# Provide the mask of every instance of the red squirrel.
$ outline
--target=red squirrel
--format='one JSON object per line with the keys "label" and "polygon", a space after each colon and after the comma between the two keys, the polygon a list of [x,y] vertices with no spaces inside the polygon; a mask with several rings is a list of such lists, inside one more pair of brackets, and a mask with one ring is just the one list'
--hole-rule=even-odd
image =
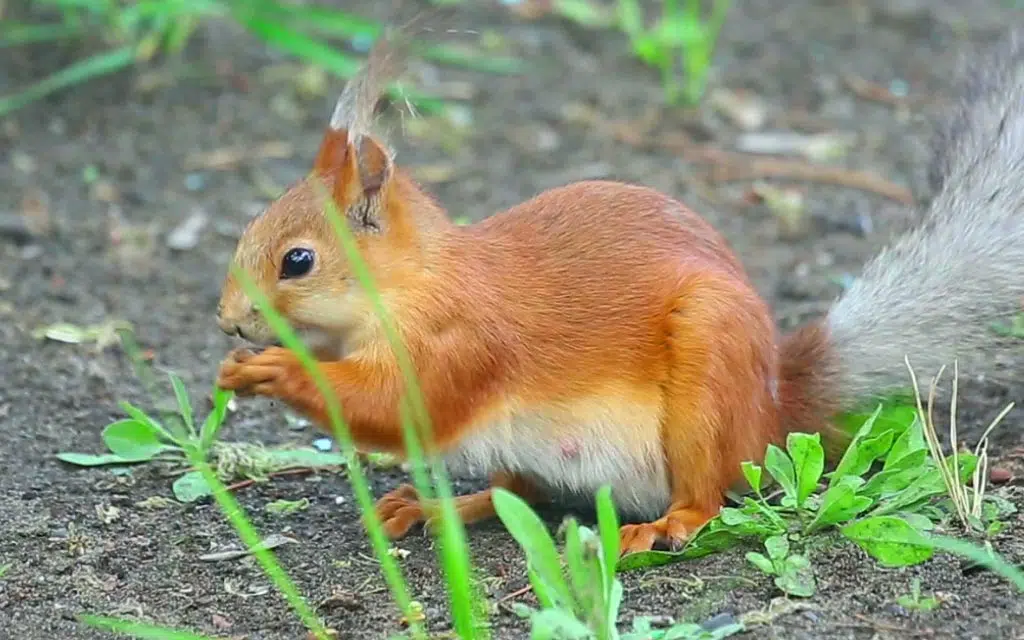
{"label": "red squirrel", "polygon": [[[392,350],[364,292],[357,285],[325,215],[321,194],[329,194],[356,234],[359,247],[411,357],[434,429],[430,450],[442,454],[453,471],[489,475],[491,487],[504,487],[533,502],[563,495],[592,496],[601,485],[611,485],[616,505],[628,520],[620,532],[623,553],[648,550],[658,543],[676,545],[721,510],[726,490],[742,485],[741,461],[761,461],[768,443],[782,444],[789,432],[822,433],[829,444],[841,446],[843,437],[832,425],[836,413],[864,398],[908,385],[904,356],[933,372],[956,356],[987,344],[989,321],[1018,309],[1024,287],[1024,37],[1017,31],[967,76],[959,106],[942,131],[929,174],[935,193],[921,225],[878,255],[824,317],[782,337],[768,308],[723,237],[683,203],[650,188],[608,181],[584,181],[549,190],[473,225],[455,225],[437,202],[403,170],[371,127],[377,97],[401,65],[383,38],[340,97],[309,176],[293,185],[245,228],[234,257],[313,348],[338,398],[358,449],[403,453],[398,402],[404,386]],[[230,273],[217,311],[221,330],[267,348],[258,353],[237,349],[221,363],[218,386],[278,399],[329,429],[323,399],[293,353],[274,344],[277,338]],[[432,514],[404,484],[376,504],[389,536],[400,537]],[[467,524],[494,516],[490,490],[456,498],[458,513]]]}

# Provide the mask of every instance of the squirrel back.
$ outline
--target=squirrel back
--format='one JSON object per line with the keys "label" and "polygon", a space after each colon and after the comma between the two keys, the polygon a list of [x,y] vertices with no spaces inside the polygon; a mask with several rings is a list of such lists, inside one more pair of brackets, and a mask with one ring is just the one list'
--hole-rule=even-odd
{"label": "squirrel back", "polygon": [[835,302],[823,322],[792,335],[783,345],[783,362],[802,383],[803,394],[824,393],[838,407],[911,385],[904,358],[926,379],[956,359],[997,342],[989,324],[1021,310],[1024,289],[1024,30],[1018,29],[967,65],[957,91],[958,103],[951,116],[942,121],[934,138],[929,180],[934,192],[918,227],[902,236],[868,263],[852,286]]}

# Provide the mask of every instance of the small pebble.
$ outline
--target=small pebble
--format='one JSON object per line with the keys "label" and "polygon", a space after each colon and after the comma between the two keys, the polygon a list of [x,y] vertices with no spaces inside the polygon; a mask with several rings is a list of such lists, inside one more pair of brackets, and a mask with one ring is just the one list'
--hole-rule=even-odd
{"label": "small pebble", "polygon": [[206,214],[199,210],[196,210],[184,221],[177,227],[169,233],[166,239],[167,246],[173,250],[180,251],[185,251],[193,248],[198,244],[201,233],[206,226],[208,221]]}
{"label": "small pebble", "polygon": [[323,452],[328,452],[332,449],[333,445],[332,439],[324,437],[316,439],[312,442],[313,447]]}
{"label": "small pebble", "polygon": [[191,192],[202,190],[206,183],[206,178],[204,174],[198,173],[189,173],[184,180],[185,189]]}

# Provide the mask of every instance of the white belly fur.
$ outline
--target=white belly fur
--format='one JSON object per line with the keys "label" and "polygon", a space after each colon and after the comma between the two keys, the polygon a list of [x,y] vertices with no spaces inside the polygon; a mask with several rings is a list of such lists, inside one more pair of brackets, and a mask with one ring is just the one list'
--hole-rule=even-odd
{"label": "white belly fur", "polygon": [[453,474],[483,477],[498,471],[521,473],[539,483],[558,497],[558,493],[592,502],[596,491],[603,485],[610,484],[615,503],[622,517],[653,520],[662,516],[670,503],[670,491],[660,435],[660,408],[654,403],[647,406],[610,400],[606,397],[583,400],[570,404],[540,408],[534,407],[527,411],[508,408],[503,415],[476,429],[445,457]]}

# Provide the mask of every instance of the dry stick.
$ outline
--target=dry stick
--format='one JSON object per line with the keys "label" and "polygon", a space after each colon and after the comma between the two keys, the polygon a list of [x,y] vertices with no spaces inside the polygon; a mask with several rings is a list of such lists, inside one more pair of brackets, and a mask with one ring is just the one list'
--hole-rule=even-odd
{"label": "dry stick", "polygon": [[[305,467],[267,473],[267,478],[289,475],[295,475],[313,473],[317,470],[310,467]],[[229,491],[234,491],[255,484],[258,480],[249,478],[227,486],[226,489]]]}
{"label": "dry stick", "polygon": [[[831,165],[819,165],[802,161],[773,158],[748,159],[737,153],[732,153],[727,161],[717,165],[707,177],[712,182],[728,182],[768,178],[781,178],[842,186],[874,193],[907,205],[911,205],[915,202],[912,192],[907,188],[884,179],[875,174]],[[719,152],[725,157],[726,152]]]}
{"label": "dry stick", "polygon": [[933,379],[930,388],[927,415],[922,407],[921,396],[916,375],[909,361],[909,357],[905,355],[905,363],[908,369],[913,385],[919,418],[922,423],[922,430],[925,436],[932,457],[939,469],[948,492],[953,502],[958,516],[965,527],[969,527],[969,525],[959,493],[951,480],[949,470],[934,428],[933,414],[934,400],[938,382],[946,366],[941,367],[939,371]]}
{"label": "dry stick", "polygon": [[803,161],[764,157],[738,152],[730,152],[708,145],[696,143],[686,134],[671,134],[654,137],[647,134],[652,124],[644,121],[638,128],[635,123],[614,122],[591,110],[582,110],[577,117],[597,130],[609,132],[613,139],[635,147],[660,149],[681,154],[687,160],[696,164],[710,164],[715,166],[707,178],[713,182],[726,182],[768,178],[777,178],[836,185],[874,193],[907,205],[914,205],[915,199],[910,189],[887,180],[876,174],[829,165],[818,165]]}
{"label": "dry stick", "polygon": [[508,594],[507,594],[497,601],[497,604],[501,604],[509,600],[513,599],[530,592],[532,589],[532,585],[528,585],[524,587]]}

